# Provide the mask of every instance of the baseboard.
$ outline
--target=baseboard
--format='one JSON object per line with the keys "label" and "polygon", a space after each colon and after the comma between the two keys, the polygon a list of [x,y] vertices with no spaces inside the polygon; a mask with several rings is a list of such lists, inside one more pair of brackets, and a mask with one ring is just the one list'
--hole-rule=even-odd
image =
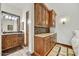
{"label": "baseboard", "polygon": [[56,43],[64,46],[65,46],[72,49],[72,46],[70,45],[60,43]]}
{"label": "baseboard", "polygon": [[29,45],[23,44],[24,47],[27,47]]}

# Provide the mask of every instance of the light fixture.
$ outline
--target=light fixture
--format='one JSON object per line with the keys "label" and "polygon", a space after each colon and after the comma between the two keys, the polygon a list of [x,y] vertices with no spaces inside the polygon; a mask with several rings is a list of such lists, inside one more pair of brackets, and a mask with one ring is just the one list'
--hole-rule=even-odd
{"label": "light fixture", "polygon": [[16,17],[12,17],[12,20],[16,19],[14,18]]}
{"label": "light fixture", "polygon": [[66,18],[62,18],[61,21],[62,24],[65,24],[67,20]]}
{"label": "light fixture", "polygon": [[12,19],[13,20],[15,20],[16,22],[17,19],[18,18],[13,16]]}
{"label": "light fixture", "polygon": [[16,22],[17,18],[17,17],[15,17],[14,19]]}
{"label": "light fixture", "polygon": [[11,15],[10,17],[9,15],[9,19],[12,19]]}
{"label": "light fixture", "polygon": [[8,19],[10,17],[7,15],[5,15],[5,19]]}

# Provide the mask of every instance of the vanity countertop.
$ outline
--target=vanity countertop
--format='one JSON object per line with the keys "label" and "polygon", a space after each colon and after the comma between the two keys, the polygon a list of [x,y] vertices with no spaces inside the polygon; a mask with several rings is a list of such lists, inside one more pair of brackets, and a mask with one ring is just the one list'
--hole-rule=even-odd
{"label": "vanity countertop", "polygon": [[37,34],[34,36],[42,37],[46,37],[54,34],[56,33],[43,33],[41,34]]}
{"label": "vanity countertop", "polygon": [[6,34],[3,33],[2,35],[7,35],[18,34],[24,34],[22,33],[4,33]]}

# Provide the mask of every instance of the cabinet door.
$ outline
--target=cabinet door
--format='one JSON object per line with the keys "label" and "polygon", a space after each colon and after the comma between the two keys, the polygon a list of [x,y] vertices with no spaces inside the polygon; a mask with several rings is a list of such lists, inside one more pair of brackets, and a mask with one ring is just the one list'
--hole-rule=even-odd
{"label": "cabinet door", "polygon": [[5,45],[5,49],[7,49],[11,48],[12,43],[11,40],[11,36],[8,35],[7,34],[4,42],[6,46]]}
{"label": "cabinet door", "polygon": [[3,51],[6,47],[5,41],[6,43],[5,38],[7,37],[3,35],[2,38],[2,49]]}
{"label": "cabinet door", "polygon": [[41,22],[43,27],[46,27],[46,10],[43,6],[42,9],[42,21]]}
{"label": "cabinet door", "polygon": [[48,50],[47,46],[48,48],[48,39],[46,38],[45,37],[44,44],[45,42],[44,47],[44,52],[46,53]]}
{"label": "cabinet door", "polygon": [[43,42],[44,39],[40,37],[35,37],[34,46],[34,48],[35,52],[36,52],[40,55],[44,55],[44,40]]}
{"label": "cabinet door", "polygon": [[51,47],[54,45],[53,36],[52,34],[50,37],[51,45]]}
{"label": "cabinet door", "polygon": [[[24,45],[24,35],[22,34],[18,34],[18,44],[20,45]],[[28,47],[28,35],[26,38],[27,42],[26,40],[27,43],[26,44]]]}
{"label": "cabinet door", "polygon": [[35,4],[35,26],[41,26],[42,25],[41,22],[42,18],[41,20],[42,16],[42,6],[40,4],[36,3]]}
{"label": "cabinet door", "polygon": [[53,36],[53,40],[56,44],[57,40],[57,36],[56,32]]}
{"label": "cabinet door", "polygon": [[43,51],[47,52],[48,52],[48,51],[50,48],[50,37],[46,37],[45,40],[45,50]]}
{"label": "cabinet door", "polygon": [[54,10],[53,9],[52,14],[53,26],[54,28],[56,25],[56,21],[55,23],[56,19],[55,21],[56,14]]}
{"label": "cabinet door", "polygon": [[19,40],[18,35],[12,35],[12,47],[15,47],[19,45]]}
{"label": "cabinet door", "polygon": [[34,5],[35,7],[34,8],[35,12],[34,10],[35,14],[35,26],[42,27],[48,27],[49,25],[49,10],[45,7],[47,6],[43,6],[45,5],[39,3],[35,3]]}
{"label": "cabinet door", "polygon": [[47,28],[49,25],[49,13],[47,9],[46,12],[46,24],[45,22]]}
{"label": "cabinet door", "polygon": [[52,27],[53,27],[53,18],[52,11],[49,11],[49,26]]}
{"label": "cabinet door", "polygon": [[39,3],[38,10],[39,8],[38,13],[38,25],[41,26],[42,24],[41,25],[42,21],[42,7]]}
{"label": "cabinet door", "polygon": [[34,8],[35,12],[34,10],[35,14],[35,23],[34,21],[36,27],[38,24],[38,12],[39,8],[38,10],[39,6],[38,8],[39,5],[35,3],[34,6]]}
{"label": "cabinet door", "polygon": [[56,19],[55,21],[56,14],[54,10],[50,10],[52,11],[49,11],[49,26],[51,27],[55,27],[56,25],[56,21],[55,23]]}

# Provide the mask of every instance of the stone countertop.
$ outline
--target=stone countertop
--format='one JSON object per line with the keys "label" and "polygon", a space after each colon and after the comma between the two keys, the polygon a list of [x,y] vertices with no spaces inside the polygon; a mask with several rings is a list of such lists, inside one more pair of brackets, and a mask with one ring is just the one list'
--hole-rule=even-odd
{"label": "stone countertop", "polygon": [[41,34],[37,34],[34,36],[41,37],[46,37],[54,34],[56,33],[43,33]]}
{"label": "stone countertop", "polygon": [[1,35],[7,35],[18,34],[24,34],[22,33],[6,33]]}

